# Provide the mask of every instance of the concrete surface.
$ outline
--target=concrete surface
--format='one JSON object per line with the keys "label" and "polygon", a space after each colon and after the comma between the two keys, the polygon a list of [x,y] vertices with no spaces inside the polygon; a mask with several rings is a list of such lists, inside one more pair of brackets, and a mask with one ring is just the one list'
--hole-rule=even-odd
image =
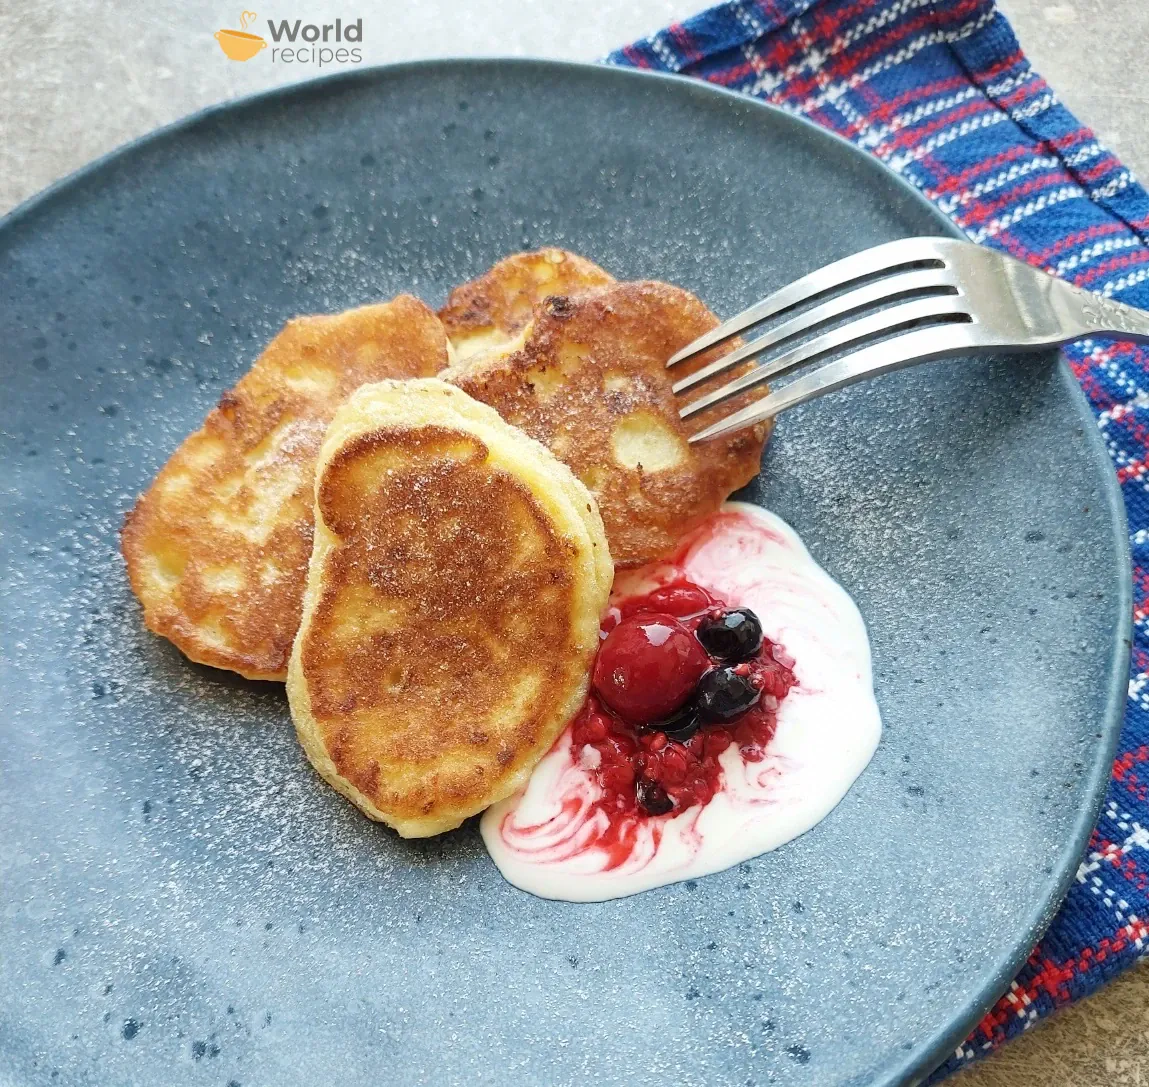
{"label": "concrete surface", "polygon": [[[239,5],[219,0],[189,5],[170,0],[131,0],[111,5],[99,0],[5,0],[0,5],[0,43],[5,61],[0,80],[0,213],[108,149],[207,104],[320,72],[314,65],[225,63],[211,35],[219,28],[238,27]],[[314,0],[302,9],[280,8],[272,16],[301,14],[319,23],[350,14],[364,18],[363,63],[382,63],[424,56],[471,54],[530,54],[592,60],[617,45],[699,9],[702,0],[598,0],[593,4],[560,5],[551,0],[436,0],[426,3],[362,0],[348,10],[332,0]],[[1142,0],[1001,0],[1032,59],[1066,101],[1142,176],[1149,175],[1149,146],[1139,122],[1149,96],[1149,86],[1141,74],[1143,43],[1149,39],[1149,5]]]}
{"label": "concrete surface", "polygon": [[[0,23],[0,213],[98,155],[204,105],[319,72],[314,66],[226,63],[211,35],[219,28],[239,28],[239,3],[182,4],[172,0],[131,0],[113,5],[101,0],[1,0]],[[609,0],[565,5],[549,0],[432,0],[422,3],[364,0],[346,8],[329,0],[314,0],[305,5],[260,12],[262,17],[303,16],[316,23],[364,17],[363,63],[458,54],[529,54],[591,60],[617,45],[699,9],[704,0]],[[1149,5],[1143,0],[999,0],[1032,60],[1070,107],[1142,177],[1149,177],[1149,143],[1142,120],[1149,97],[1143,57],[1149,34]],[[955,1081],[962,1087],[1140,1087],[1149,1084],[1149,966],[1142,966],[1092,999],[1065,1012]]]}

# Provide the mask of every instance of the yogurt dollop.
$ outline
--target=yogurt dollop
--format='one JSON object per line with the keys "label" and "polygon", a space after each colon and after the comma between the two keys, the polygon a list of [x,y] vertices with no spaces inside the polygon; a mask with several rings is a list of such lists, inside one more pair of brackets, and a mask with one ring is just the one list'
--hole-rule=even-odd
{"label": "yogurt dollop", "polygon": [[624,855],[602,848],[605,815],[594,806],[602,791],[573,743],[569,726],[536,769],[524,791],[487,809],[479,826],[488,851],[508,882],[540,897],[572,901],[601,901],[720,871],[784,844],[814,826],[838,804],[874,754],[882,726],[873,692],[870,648],[864,623],[850,596],[813,560],[795,532],[778,517],[752,504],[728,503],[683,541],[674,560],[619,575],[613,597],[620,600],[685,577],[731,605],[751,608],[759,617],[765,635],[792,656],[798,684],[779,705],[776,729],[760,762],[746,762],[735,745],[721,753],[722,786],[708,804],[690,807],[673,817],[635,819]]}

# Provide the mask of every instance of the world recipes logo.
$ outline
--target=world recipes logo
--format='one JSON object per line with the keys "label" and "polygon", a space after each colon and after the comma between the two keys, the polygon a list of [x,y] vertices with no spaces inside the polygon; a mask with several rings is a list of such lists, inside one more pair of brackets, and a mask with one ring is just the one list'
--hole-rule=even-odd
{"label": "world recipes logo", "polygon": [[[272,43],[270,53],[271,63],[326,65],[334,63],[360,63],[362,59],[362,17],[346,22],[340,18],[329,24],[304,23],[302,19],[266,20],[267,31]],[[267,38],[248,29],[255,24],[257,13],[245,10],[240,15],[240,29],[222,29],[215,32],[214,37],[225,56],[234,61],[247,62],[268,48]]]}

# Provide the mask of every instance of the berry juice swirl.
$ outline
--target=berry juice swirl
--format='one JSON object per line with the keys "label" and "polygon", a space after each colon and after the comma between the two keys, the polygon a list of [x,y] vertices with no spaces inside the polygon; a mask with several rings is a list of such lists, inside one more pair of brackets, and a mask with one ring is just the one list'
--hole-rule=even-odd
{"label": "berry juice swirl", "polygon": [[876,749],[882,726],[872,689],[869,643],[863,621],[849,596],[814,562],[795,533],[783,521],[758,507],[730,502],[683,540],[673,560],[619,575],[600,634],[601,642],[587,703],[536,769],[524,792],[491,807],[482,817],[481,831],[490,854],[508,882],[542,897],[578,901],[604,900],[712,873],[779,846],[816,825],[842,798]]}

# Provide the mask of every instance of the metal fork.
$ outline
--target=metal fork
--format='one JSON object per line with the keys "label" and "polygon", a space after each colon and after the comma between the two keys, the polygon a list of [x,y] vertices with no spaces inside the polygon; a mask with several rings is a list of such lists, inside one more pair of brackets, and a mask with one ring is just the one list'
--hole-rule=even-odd
{"label": "metal fork", "polygon": [[1038,350],[1098,334],[1136,342],[1149,342],[1149,312],[1087,292],[1017,260],[967,242],[945,238],[920,237],[886,243],[838,261],[797,280],[692,342],[667,361],[671,368],[767,319],[786,317],[769,331],[674,383],[679,395],[749,359],[769,355],[760,365],[716,389],[689,401],[679,413],[685,419],[798,366],[836,355],[840,356],[693,434],[689,440],[697,443],[769,418],[785,410],[866,378],[945,356],[995,353],[1003,349]]}

